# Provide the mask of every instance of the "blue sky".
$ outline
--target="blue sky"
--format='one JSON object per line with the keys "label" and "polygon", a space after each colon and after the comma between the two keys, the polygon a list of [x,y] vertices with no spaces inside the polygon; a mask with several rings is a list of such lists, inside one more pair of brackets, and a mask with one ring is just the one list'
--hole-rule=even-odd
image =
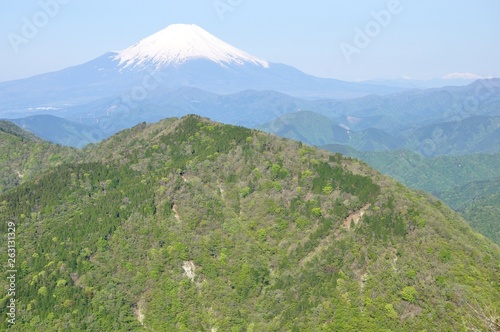
{"label": "blue sky", "polygon": [[[440,1],[420,0],[362,0],[356,1],[334,0],[289,1],[281,0],[96,0],[1,0],[0,5],[0,81],[22,78],[86,62],[108,51],[121,50],[143,38],[174,23],[194,23],[225,41],[249,53],[272,62],[285,63],[313,75],[348,80],[407,77],[426,79],[457,72],[469,72],[484,76],[500,77],[500,36],[500,0],[444,0]],[[34,24],[35,30],[25,27]]]}

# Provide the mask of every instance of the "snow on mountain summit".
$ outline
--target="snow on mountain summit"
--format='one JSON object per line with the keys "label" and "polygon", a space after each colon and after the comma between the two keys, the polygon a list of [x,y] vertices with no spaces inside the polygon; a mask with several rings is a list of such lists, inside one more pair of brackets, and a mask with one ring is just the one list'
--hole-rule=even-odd
{"label": "snow on mountain summit", "polygon": [[472,80],[482,79],[483,77],[476,74],[470,73],[452,73],[443,77],[442,79],[449,80],[457,79]]}
{"label": "snow on mountain summit", "polygon": [[203,29],[195,25],[181,24],[174,24],[144,39],[124,50],[117,52],[115,59],[120,61],[120,65],[124,68],[131,68],[148,66],[152,65],[157,69],[164,66],[182,64],[189,60],[196,59],[207,59],[224,66],[228,64],[241,64],[249,63],[267,68],[269,66],[268,62],[252,56],[228,44],[212,35]]}

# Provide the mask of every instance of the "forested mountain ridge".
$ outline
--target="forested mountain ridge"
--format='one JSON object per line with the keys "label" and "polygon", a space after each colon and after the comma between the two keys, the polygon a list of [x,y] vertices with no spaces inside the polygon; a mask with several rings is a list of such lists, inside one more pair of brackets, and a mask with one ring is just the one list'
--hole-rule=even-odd
{"label": "forested mountain ridge", "polygon": [[[12,331],[42,330],[47,331],[177,331],[215,330],[220,331],[296,331],[319,330],[465,331],[470,328],[485,330],[497,323],[482,315],[500,311],[500,248],[476,233],[455,213],[439,201],[421,192],[412,191],[377,172],[364,163],[257,131],[215,123],[195,115],[153,124],[141,124],[84,150],[85,156],[81,162],[56,166],[42,175],[6,192],[0,197],[2,218],[16,225],[17,319]],[[1,258],[6,263],[6,241],[2,241]],[[1,299],[1,314],[5,316],[7,296]],[[7,224],[2,224],[2,234],[6,234]],[[7,280],[1,279],[0,284],[5,289]]]}
{"label": "forested mountain ridge", "polygon": [[300,98],[275,91],[266,90],[262,85],[256,90],[244,90],[229,94],[219,94],[184,85],[176,88],[158,87],[148,92],[148,98],[133,103],[125,102],[124,98],[114,94],[97,100],[87,99],[85,103],[78,102],[73,105],[65,105],[61,108],[45,109],[19,114],[3,115],[13,118],[15,123],[47,140],[61,144],[81,147],[86,144],[100,141],[123,129],[129,128],[142,121],[155,122],[168,117],[178,117],[193,113],[224,123],[255,128],[313,145],[346,144],[360,151],[372,151],[408,149],[430,157],[441,155],[458,155],[474,153],[499,153],[500,134],[498,110],[500,103],[500,79],[480,80],[463,87],[445,87],[437,89],[414,90],[383,96],[377,95],[345,100]]}
{"label": "forested mountain ridge", "polygon": [[0,194],[11,188],[33,177],[54,166],[67,162],[75,161],[79,156],[80,152],[73,148],[56,145],[43,140],[7,121],[0,121]]}
{"label": "forested mountain ridge", "polygon": [[[335,144],[347,145],[357,150],[365,152],[392,151],[400,149],[409,150],[428,157],[434,157],[444,155],[460,155],[480,153],[499,153],[500,131],[500,118],[496,116],[471,116],[456,120],[447,121],[435,119],[431,121],[420,123],[407,120],[406,127],[400,124],[399,130],[388,115],[373,116],[373,122],[364,120],[374,126],[357,127],[358,122],[362,122],[363,118],[349,115],[342,117],[337,113],[335,118],[332,114],[328,115],[307,111],[299,111],[284,114],[265,124],[255,127],[261,130],[287,138],[296,139],[308,144],[320,146]],[[393,110],[393,114],[406,113],[401,110]]]}
{"label": "forested mountain ridge", "polygon": [[0,132],[4,134],[8,134],[12,135],[28,140],[36,141],[40,141],[41,139],[33,134],[23,130],[11,122],[2,120],[0,120]]}
{"label": "forested mountain ridge", "polygon": [[443,156],[428,158],[413,152],[401,150],[397,151],[362,152],[344,146],[334,145],[327,145],[322,148],[332,152],[340,152],[349,156],[361,159],[379,171],[392,177],[410,187],[416,189],[424,190],[436,196],[461,214],[473,228],[500,245],[500,226],[498,219],[500,208],[499,180],[500,176],[500,154],[475,154],[460,156]]}
{"label": "forested mountain ridge", "polygon": [[19,119],[14,119],[8,120],[39,137],[54,143],[66,146],[81,148],[90,143],[95,141],[95,139],[100,139],[99,130],[101,128],[97,123],[93,126],[70,121],[65,119],[49,115],[36,115]]}
{"label": "forested mountain ridge", "polygon": [[496,166],[500,165],[500,154],[475,154],[451,156],[441,156],[430,158],[425,157],[417,153],[406,150],[367,152],[362,152],[352,149],[348,149],[342,146],[329,145],[321,147],[332,152],[340,152],[351,157],[360,159],[367,163],[379,171],[390,176],[412,188],[424,190],[435,195],[441,192],[452,190],[458,187],[472,182],[494,180],[500,176],[500,168]]}
{"label": "forested mountain ridge", "polygon": [[454,189],[439,193],[438,195],[443,201],[456,210],[459,211],[472,227],[495,242],[500,246],[500,225],[499,221],[500,211],[500,195],[499,191],[500,185],[500,177],[493,180],[471,182]]}

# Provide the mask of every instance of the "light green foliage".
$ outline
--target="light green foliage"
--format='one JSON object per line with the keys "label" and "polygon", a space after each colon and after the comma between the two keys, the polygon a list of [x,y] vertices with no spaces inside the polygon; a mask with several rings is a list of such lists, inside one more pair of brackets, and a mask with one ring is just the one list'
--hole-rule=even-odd
{"label": "light green foliage", "polygon": [[43,297],[47,296],[48,293],[47,288],[48,287],[43,286],[39,288],[38,291],[38,295],[41,295]]}
{"label": "light green foliage", "polygon": [[7,121],[0,121],[0,194],[7,190],[35,177],[51,167],[76,160],[81,153],[77,150],[72,148],[60,146],[46,142],[38,138]]}
{"label": "light green foliage", "polygon": [[281,191],[282,190],[282,186],[280,182],[276,181],[275,180],[272,184],[274,189],[278,191]]}
{"label": "light green foliage", "polygon": [[398,315],[394,308],[392,304],[386,304],[385,306],[386,316],[392,319],[397,319],[398,317]]}
{"label": "light green foliage", "polygon": [[56,284],[57,287],[62,287],[66,286],[67,282],[67,281],[63,279],[59,279]]}
{"label": "light green foliage", "polygon": [[311,177],[314,173],[308,169],[307,169],[303,171],[302,172],[301,174],[302,178],[306,178]]}
{"label": "light green foliage", "polygon": [[259,229],[257,232],[257,236],[259,240],[260,241],[262,242],[266,240],[267,235],[267,231],[264,229]]}
{"label": "light green foliage", "polygon": [[322,190],[325,195],[328,195],[332,193],[333,191],[333,187],[330,185],[328,185],[324,187],[323,188]]}
{"label": "light green foliage", "polygon": [[[387,174],[412,188],[424,190],[435,195],[461,214],[473,228],[496,243],[500,245],[500,223],[497,222],[500,211],[500,195],[498,191],[500,184],[500,154],[475,154],[452,156],[443,156],[428,158],[413,152],[407,151],[360,152],[349,149],[348,154],[353,157],[360,158],[381,172]],[[417,218],[418,227],[424,227],[425,219]]]}
{"label": "light green foliage", "polygon": [[304,229],[311,225],[311,221],[305,217],[301,216],[302,217],[298,217],[296,221],[296,224],[299,229]]}
{"label": "light green foliage", "polygon": [[323,213],[322,212],[321,208],[317,207],[311,210],[313,216],[317,217],[317,218],[321,217]]}
{"label": "light green foliage", "polygon": [[[500,249],[474,233],[457,215],[431,197],[411,191],[382,177],[364,164],[244,128],[220,125],[194,115],[150,125],[141,124],[85,151],[86,157],[77,162],[49,167],[46,172],[7,191],[0,198],[0,218],[16,222],[17,267],[18,315],[13,331],[232,331],[381,331],[464,330],[464,321],[485,329],[462,303],[480,303],[483,308],[499,310]],[[0,244],[0,259],[7,263],[7,240]],[[357,226],[347,230],[345,222],[357,218]],[[6,318],[6,304],[1,302],[0,314]],[[0,288],[8,289],[7,278],[0,280]],[[0,225],[2,234],[8,234],[5,223]],[[417,227],[418,219],[425,220],[425,227]],[[6,321],[0,321],[1,330],[7,329]]]}
{"label": "light green foliage", "polygon": [[244,197],[248,196],[251,192],[251,188],[247,186],[248,187],[243,187],[241,190],[241,195]]}
{"label": "light green foliage", "polygon": [[414,286],[407,286],[406,288],[405,286],[401,292],[401,295],[402,299],[411,303],[413,303],[417,300],[416,299],[417,292]]}

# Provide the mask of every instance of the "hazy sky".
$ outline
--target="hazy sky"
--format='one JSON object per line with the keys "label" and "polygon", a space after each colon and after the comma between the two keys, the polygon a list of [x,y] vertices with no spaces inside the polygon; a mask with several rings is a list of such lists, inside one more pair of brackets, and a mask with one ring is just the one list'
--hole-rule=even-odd
{"label": "hazy sky", "polygon": [[249,53],[272,62],[286,63],[312,75],[349,80],[407,77],[425,79],[458,72],[468,72],[487,77],[500,77],[500,0],[358,0],[354,1],[336,0],[287,1],[283,0],[19,0],[1,0],[0,5],[0,81],[22,78],[83,63],[109,51],[120,50],[173,23],[192,23],[200,26],[221,39]]}

